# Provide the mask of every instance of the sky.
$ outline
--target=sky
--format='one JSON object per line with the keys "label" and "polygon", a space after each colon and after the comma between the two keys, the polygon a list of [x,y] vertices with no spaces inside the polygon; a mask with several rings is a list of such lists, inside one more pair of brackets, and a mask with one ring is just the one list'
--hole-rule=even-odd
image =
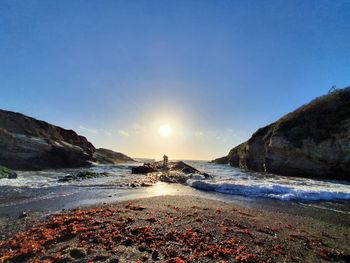
{"label": "sky", "polygon": [[[40,1],[1,0],[0,5],[0,108],[22,113],[77,132],[86,137],[97,147],[103,147],[122,152],[134,157],[161,158],[165,152],[171,159],[191,159],[208,160],[226,155],[231,148],[248,139],[255,130],[270,123],[316,97],[327,93],[334,84],[338,89],[350,85],[350,0],[291,0],[193,1],[189,0],[99,1],[80,0]],[[171,128],[171,134],[160,134],[159,129],[163,124]]]}

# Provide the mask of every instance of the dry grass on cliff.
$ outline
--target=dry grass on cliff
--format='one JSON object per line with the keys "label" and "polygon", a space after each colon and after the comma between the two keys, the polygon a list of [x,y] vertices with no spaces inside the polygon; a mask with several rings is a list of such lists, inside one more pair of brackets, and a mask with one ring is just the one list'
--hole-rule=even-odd
{"label": "dry grass on cliff", "polygon": [[317,143],[325,139],[330,138],[334,134],[343,132],[343,122],[350,119],[350,87],[343,89],[334,91],[329,94],[319,97],[309,103],[302,106],[296,110],[286,115],[277,121],[274,125],[274,129],[282,133],[296,146],[300,147],[302,139],[311,138]]}

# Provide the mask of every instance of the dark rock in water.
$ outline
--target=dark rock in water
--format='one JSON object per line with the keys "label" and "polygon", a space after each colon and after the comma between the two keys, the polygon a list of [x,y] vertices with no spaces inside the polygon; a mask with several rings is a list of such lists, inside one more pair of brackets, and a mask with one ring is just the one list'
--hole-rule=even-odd
{"label": "dark rock in water", "polygon": [[260,172],[269,172],[284,175],[321,178],[350,180],[350,87],[348,87],[318,98],[294,111],[284,116],[277,121],[267,126],[256,131],[248,141],[241,144],[231,150],[227,156],[214,160],[215,163],[228,163],[233,166]]}
{"label": "dark rock in water", "polygon": [[8,175],[8,179],[17,179],[18,176],[17,173],[13,172]]}
{"label": "dark rock in water", "polygon": [[175,162],[171,162],[168,164],[168,168],[169,170],[180,171],[186,174],[193,173],[199,173],[199,170],[181,161],[177,161]]}
{"label": "dark rock in water", "polygon": [[0,110],[0,164],[8,167],[12,169],[27,170],[38,170],[48,168],[77,167],[87,165],[92,159],[93,154],[95,150],[94,146],[84,137],[77,135],[73,130],[67,130],[33,118],[17,113],[8,111]]}
{"label": "dark rock in water", "polygon": [[99,173],[88,171],[81,171],[75,176],[82,179],[86,179],[98,177],[102,177],[109,176],[110,174],[106,172]]}
{"label": "dark rock in water", "polygon": [[145,174],[160,171],[177,171],[182,172],[186,174],[193,173],[199,173],[199,171],[193,167],[181,161],[171,162],[170,161],[166,167],[165,167],[161,161],[159,162],[150,163],[146,163],[142,166],[132,168],[132,173],[137,174]]}
{"label": "dark rock in water", "polygon": [[77,174],[73,175],[67,175],[64,177],[59,179],[60,182],[68,182],[74,180],[90,179],[91,178],[101,177],[110,176],[110,174],[106,172],[98,173],[90,171],[79,171]]}
{"label": "dark rock in water", "polygon": [[28,216],[26,212],[24,210],[18,217],[19,219],[26,218]]}
{"label": "dark rock in water", "polygon": [[205,173],[203,173],[204,178],[207,179],[211,178],[211,176],[209,174]]}
{"label": "dark rock in water", "polygon": [[116,164],[131,161],[136,161],[124,154],[119,152],[114,152],[114,151],[102,148],[97,148],[99,149],[96,149],[93,155],[93,161],[102,164]]}
{"label": "dark rock in water", "polygon": [[1,178],[16,179],[18,174],[13,171],[5,167],[1,166],[0,167],[0,180]]}
{"label": "dark rock in water", "polygon": [[193,168],[185,167],[181,170],[183,173],[190,174],[188,173],[192,173],[195,172],[191,169]]}
{"label": "dark rock in water", "polygon": [[153,184],[158,181],[170,183],[176,183],[185,184],[187,180],[193,178],[193,176],[202,176],[204,180],[212,176],[201,172],[195,168],[181,161],[177,161],[175,162],[169,162],[167,166],[164,166],[162,162],[146,163],[142,166],[132,168],[132,173],[137,173],[146,174],[147,176],[143,178],[140,184],[142,186],[148,186]]}
{"label": "dark rock in water", "polygon": [[155,167],[153,167],[150,163],[146,163],[142,166],[134,167],[132,169],[132,173],[135,174],[145,174],[157,171]]}
{"label": "dark rock in water", "polygon": [[71,175],[67,175],[64,177],[59,179],[58,181],[63,182],[68,182],[72,180],[77,179],[73,176]]}

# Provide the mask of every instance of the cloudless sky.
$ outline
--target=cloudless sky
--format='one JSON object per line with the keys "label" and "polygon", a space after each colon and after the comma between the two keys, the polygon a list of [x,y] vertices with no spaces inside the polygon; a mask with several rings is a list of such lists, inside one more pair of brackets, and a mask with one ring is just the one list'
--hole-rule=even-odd
{"label": "cloudless sky", "polygon": [[[165,152],[172,158],[195,159],[210,159],[224,155],[234,146],[249,138],[256,129],[268,124],[314,98],[326,94],[333,84],[340,88],[350,85],[350,1],[346,0],[224,1],[192,1],[188,0],[158,1],[149,0],[139,1],[69,1],[27,1],[1,0],[0,5],[0,108],[18,112],[76,131],[85,136],[97,147],[104,147],[123,152],[134,157],[149,157],[160,158]],[[172,136],[162,137],[157,130],[162,123],[172,126]]]}

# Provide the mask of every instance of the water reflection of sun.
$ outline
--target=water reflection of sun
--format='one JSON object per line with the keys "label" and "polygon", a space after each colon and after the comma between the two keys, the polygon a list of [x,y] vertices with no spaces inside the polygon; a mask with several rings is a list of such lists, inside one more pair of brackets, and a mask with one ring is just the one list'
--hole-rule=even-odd
{"label": "water reflection of sun", "polygon": [[[153,185],[153,186],[146,189],[147,193],[149,197],[156,196],[171,195],[175,195],[179,194],[179,188],[182,188],[179,186],[174,184],[174,185],[169,184],[161,182],[157,182],[157,183]],[[192,190],[191,188],[190,190]]]}

